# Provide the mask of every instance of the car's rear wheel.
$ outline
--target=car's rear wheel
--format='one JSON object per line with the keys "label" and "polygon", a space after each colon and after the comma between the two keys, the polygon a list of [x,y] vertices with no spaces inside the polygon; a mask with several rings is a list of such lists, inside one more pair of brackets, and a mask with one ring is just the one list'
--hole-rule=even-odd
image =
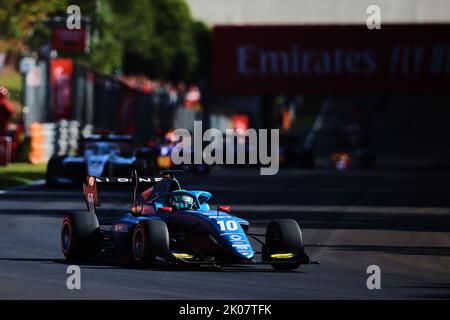
{"label": "car's rear wheel", "polygon": [[301,265],[304,260],[305,256],[303,245],[302,232],[297,222],[293,219],[278,219],[270,222],[266,231],[266,242],[263,248],[263,256],[264,260],[273,261],[272,267],[277,270],[291,270],[296,269]]}
{"label": "car's rear wheel", "polygon": [[93,214],[89,212],[73,212],[65,215],[61,227],[61,246],[63,253],[67,260],[81,260],[86,258],[91,251],[95,250],[97,244],[99,233],[99,225],[97,217]]}
{"label": "car's rear wheel", "polygon": [[141,220],[136,226],[132,235],[132,254],[134,263],[139,266],[144,266],[153,263],[157,257],[166,257],[169,251],[169,235],[167,226],[164,221],[158,220]]}

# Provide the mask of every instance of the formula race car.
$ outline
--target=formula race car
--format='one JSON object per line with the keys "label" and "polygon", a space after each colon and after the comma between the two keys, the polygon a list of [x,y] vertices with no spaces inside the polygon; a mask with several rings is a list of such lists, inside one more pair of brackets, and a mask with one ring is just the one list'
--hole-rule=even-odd
{"label": "formula race car", "polygon": [[159,137],[159,140],[153,140],[151,141],[154,146],[154,155],[155,153],[154,162],[155,162],[153,166],[158,170],[171,169],[180,169],[184,171],[188,171],[199,174],[208,174],[210,171],[210,166],[203,163],[199,164],[193,164],[193,152],[191,148],[186,148],[186,150],[190,155],[189,157],[191,158],[192,164],[187,164],[175,165],[172,161],[171,154],[177,144],[179,143],[173,133],[173,131],[168,131],[163,137]]}
{"label": "formula race car", "polygon": [[[83,186],[84,194],[88,210],[84,212],[73,212],[65,215],[61,227],[61,245],[64,256],[70,261],[97,260],[141,266],[163,266],[186,265],[221,267],[229,265],[252,264],[270,264],[274,269],[291,270],[298,268],[302,264],[313,263],[305,252],[300,227],[294,219],[282,219],[274,220],[269,223],[265,234],[253,234],[249,232],[249,221],[230,215],[231,207],[218,205],[216,209],[211,209],[208,203],[212,196],[208,191],[182,189],[174,175],[177,170],[167,170],[162,172],[163,178],[138,177],[136,171],[131,178],[89,176]],[[133,203],[129,210],[106,226],[100,226],[96,211],[100,204],[97,184],[102,189],[104,185],[117,186],[124,185],[133,186]],[[249,240],[250,236],[262,244],[262,250],[256,253]],[[140,194],[139,189],[145,185],[151,186]],[[263,258],[256,261],[254,256],[260,254]],[[266,237],[264,242],[257,237]]]}
{"label": "formula race car", "polygon": [[109,135],[92,135],[82,138],[78,156],[55,156],[50,159],[47,166],[46,177],[46,185],[52,187],[65,184],[82,183],[87,175],[97,176],[118,175],[127,175],[133,170],[137,170],[139,174],[146,175],[152,174],[153,170],[151,157],[144,153],[133,150],[133,142],[131,136],[121,135]]}

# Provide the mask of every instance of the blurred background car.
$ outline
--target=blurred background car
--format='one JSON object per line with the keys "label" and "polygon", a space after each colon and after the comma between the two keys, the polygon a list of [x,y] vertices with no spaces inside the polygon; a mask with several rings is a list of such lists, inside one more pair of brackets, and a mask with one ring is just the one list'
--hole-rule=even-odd
{"label": "blurred background car", "polygon": [[142,150],[139,152],[133,148],[132,137],[130,136],[104,135],[91,135],[83,138],[78,156],[64,156],[52,157],[48,162],[46,174],[46,186],[53,187],[63,184],[69,184],[80,183],[84,181],[87,175],[99,177],[104,176],[129,176],[133,170],[137,170],[138,173],[143,176],[150,176],[155,174],[152,161],[151,154]]}

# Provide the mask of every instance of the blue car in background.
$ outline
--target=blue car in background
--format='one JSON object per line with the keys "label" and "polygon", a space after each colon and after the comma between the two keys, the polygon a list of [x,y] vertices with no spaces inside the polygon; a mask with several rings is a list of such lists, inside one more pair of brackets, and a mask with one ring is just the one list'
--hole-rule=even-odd
{"label": "blue car in background", "polygon": [[128,135],[118,135],[109,134],[105,135],[91,135],[82,137],[77,155],[54,156],[48,160],[46,175],[46,187],[55,187],[63,185],[71,185],[78,183],[81,185],[87,175],[100,177],[101,176],[115,176],[128,175],[132,170],[136,170],[142,175],[148,175],[152,174],[154,169],[151,154],[141,149],[135,149],[133,143],[132,137]]}
{"label": "blue car in background", "polygon": [[[274,269],[289,270],[296,269],[302,264],[312,263],[305,252],[300,227],[294,219],[282,219],[274,220],[269,223],[265,234],[254,234],[249,232],[250,222],[232,215],[230,206],[218,206],[212,210],[209,204],[212,194],[206,191],[182,189],[174,174],[174,170],[162,171],[163,176],[158,178],[139,177],[135,171],[132,178],[106,177],[97,177],[89,176],[83,188],[88,210],[84,212],[74,212],[65,215],[61,227],[61,245],[64,256],[70,261],[98,259],[140,266],[152,266],[188,265],[221,267],[233,264],[270,264]],[[133,203],[128,210],[106,227],[100,226],[95,209],[100,206],[97,185],[128,185],[133,186]],[[257,252],[248,239],[253,238],[262,245],[261,251]],[[139,189],[145,185],[151,186],[140,194]],[[255,255],[261,255],[260,259],[255,259]],[[264,237],[265,241],[258,239]]]}

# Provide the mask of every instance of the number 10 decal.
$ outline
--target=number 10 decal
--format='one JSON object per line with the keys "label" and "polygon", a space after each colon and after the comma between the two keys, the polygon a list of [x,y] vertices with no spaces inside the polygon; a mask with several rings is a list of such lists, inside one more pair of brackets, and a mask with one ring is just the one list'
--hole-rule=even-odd
{"label": "number 10 decal", "polygon": [[227,220],[226,222],[223,220],[218,220],[217,222],[219,226],[221,231],[234,231],[238,229],[238,227],[237,223],[233,220]]}

